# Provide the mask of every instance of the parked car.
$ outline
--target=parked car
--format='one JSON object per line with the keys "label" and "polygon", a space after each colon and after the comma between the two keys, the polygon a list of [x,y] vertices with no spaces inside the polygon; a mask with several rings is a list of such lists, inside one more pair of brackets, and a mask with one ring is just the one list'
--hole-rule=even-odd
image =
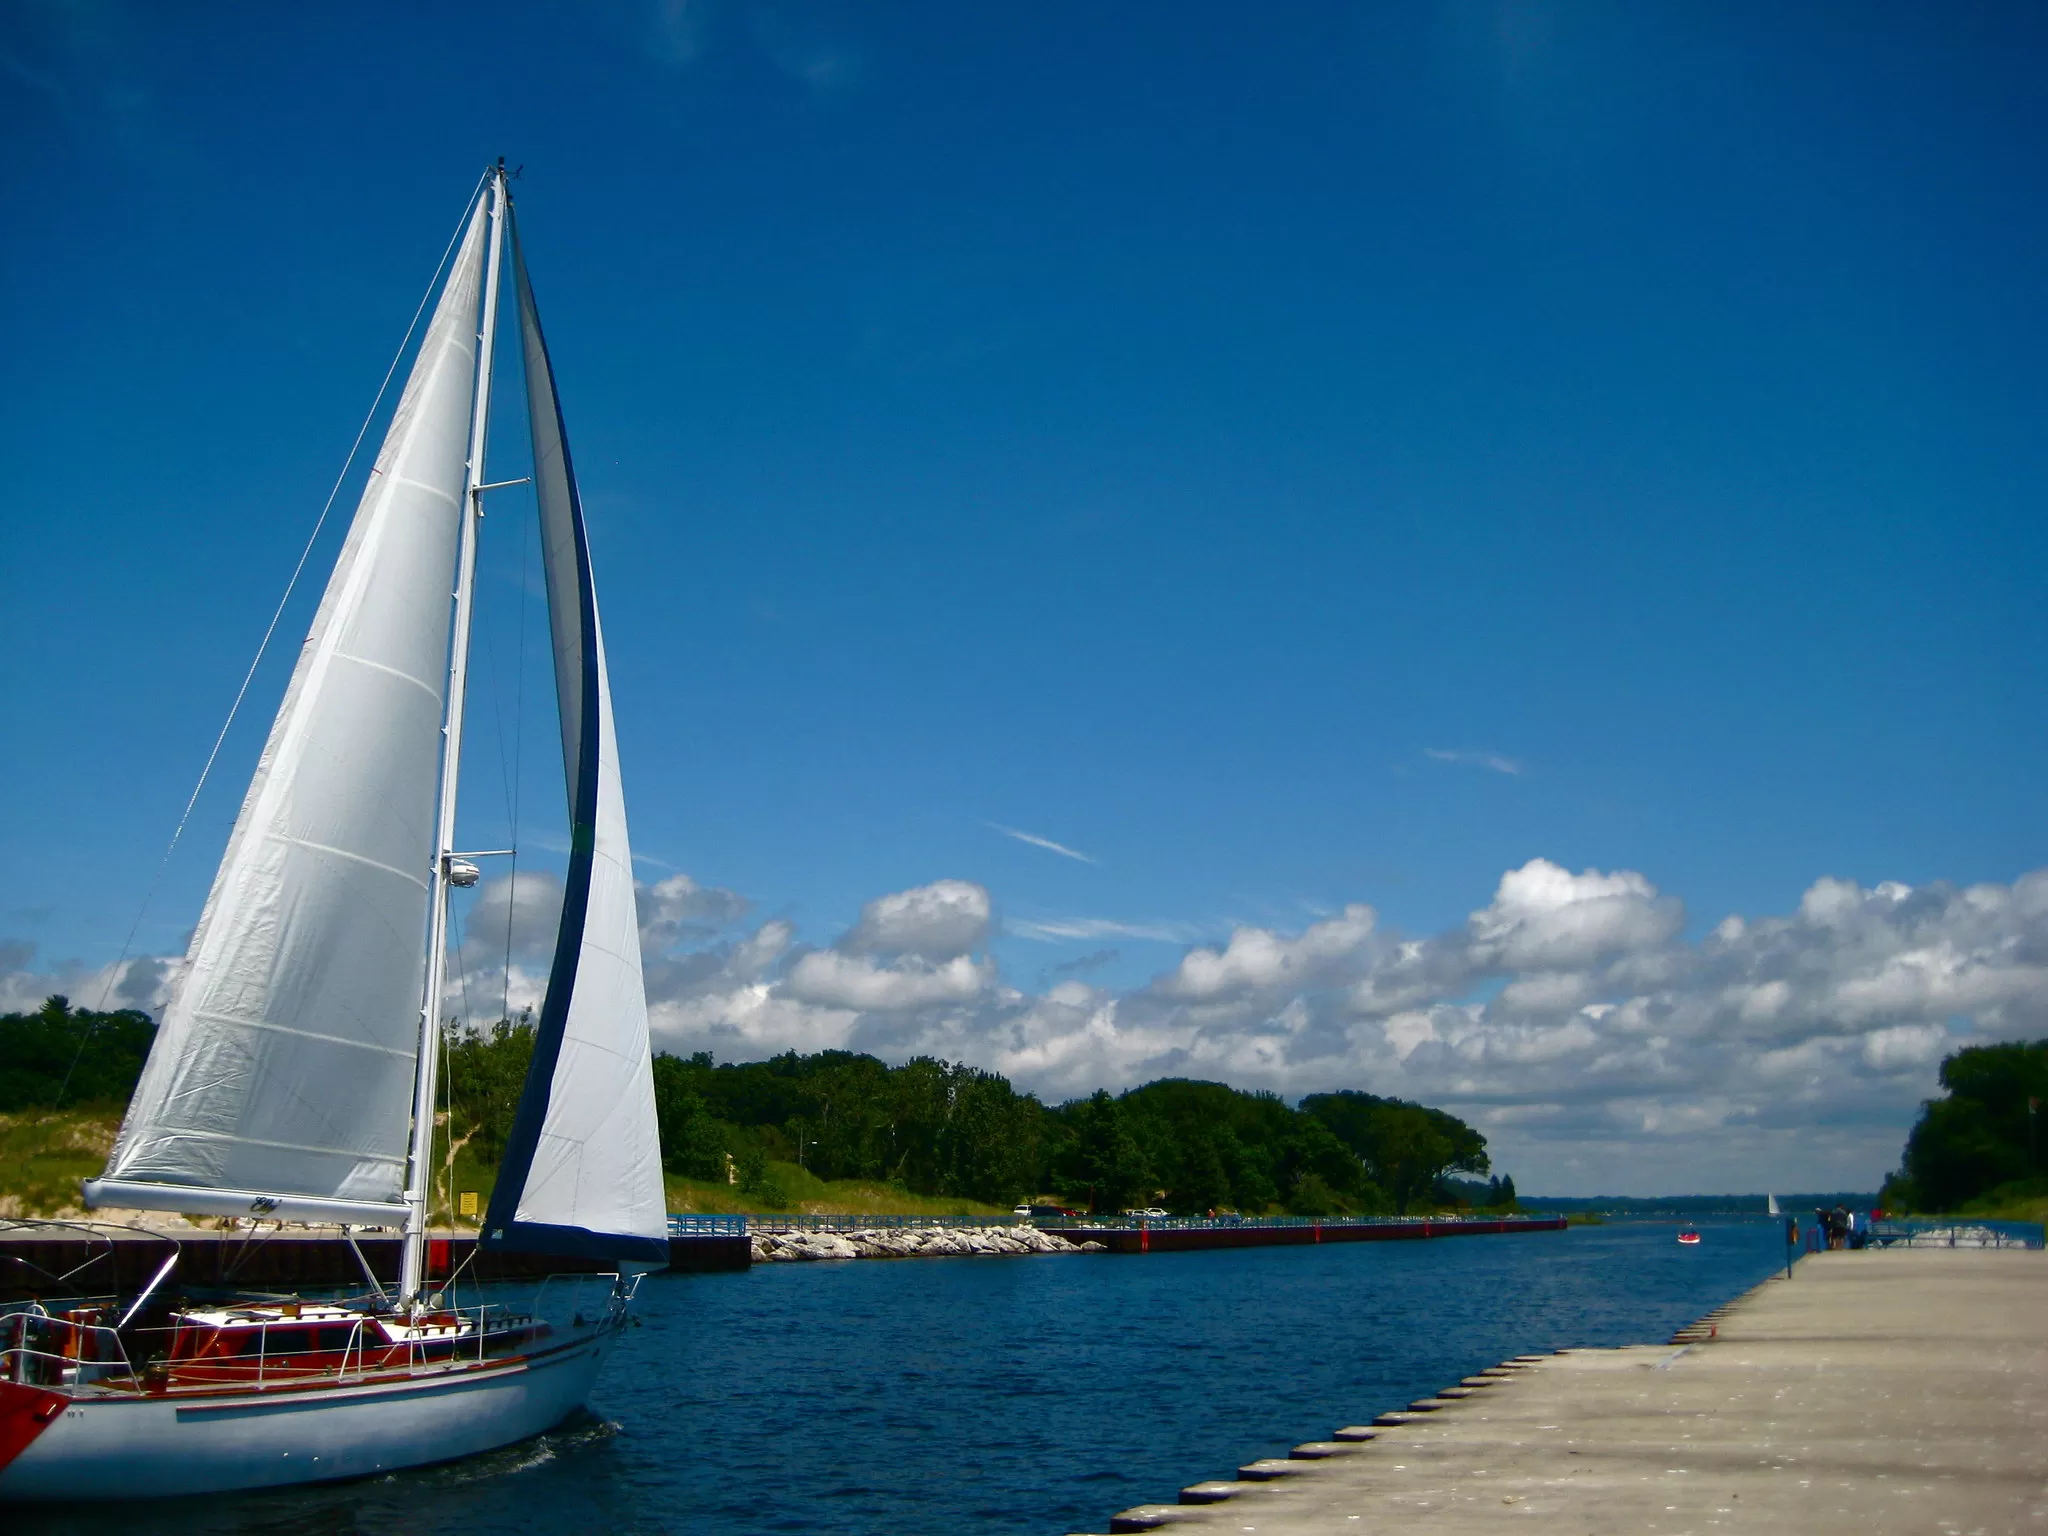
{"label": "parked car", "polygon": [[1077,1212],[1054,1205],[1036,1204],[1020,1204],[1013,1209],[1013,1216],[1030,1220],[1051,1220],[1070,1219],[1076,1216]]}

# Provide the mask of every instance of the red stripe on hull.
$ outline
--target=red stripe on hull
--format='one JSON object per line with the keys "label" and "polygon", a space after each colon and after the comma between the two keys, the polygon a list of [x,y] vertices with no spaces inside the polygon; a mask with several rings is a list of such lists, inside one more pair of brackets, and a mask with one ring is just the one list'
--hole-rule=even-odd
{"label": "red stripe on hull", "polygon": [[39,1388],[0,1381],[0,1471],[4,1471],[47,1427],[63,1410],[68,1400],[61,1394]]}

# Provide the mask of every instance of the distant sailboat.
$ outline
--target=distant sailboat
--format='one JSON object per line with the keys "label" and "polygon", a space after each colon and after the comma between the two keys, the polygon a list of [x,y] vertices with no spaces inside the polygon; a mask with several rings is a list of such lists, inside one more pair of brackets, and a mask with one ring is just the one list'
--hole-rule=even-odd
{"label": "distant sailboat", "polygon": [[340,1305],[267,1295],[198,1304],[174,1299],[170,1263],[134,1298],[0,1311],[0,1501],[159,1497],[355,1476],[478,1453],[549,1429],[582,1404],[625,1319],[634,1277],[612,1278],[604,1300],[559,1327],[503,1308],[446,1306],[429,1274],[428,1209],[450,889],[475,885],[479,871],[454,845],[466,672],[480,525],[498,299],[508,239],[521,338],[571,813],[566,894],[533,1059],[480,1240],[489,1246],[648,1266],[667,1263],[666,1224],[628,836],[589,550],[552,371],[500,164],[488,175],[272,728],[104,1176],[84,1185],[89,1205],[403,1229],[399,1290]]}
{"label": "distant sailboat", "polygon": [[1774,1193],[1767,1195],[1767,1213],[1774,1217],[1782,1215]]}

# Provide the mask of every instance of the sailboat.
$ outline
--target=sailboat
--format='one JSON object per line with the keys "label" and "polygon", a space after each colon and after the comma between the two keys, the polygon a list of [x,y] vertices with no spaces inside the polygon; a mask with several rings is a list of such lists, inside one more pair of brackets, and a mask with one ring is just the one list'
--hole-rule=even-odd
{"label": "sailboat", "polygon": [[[362,1299],[176,1299],[170,1261],[138,1295],[70,1307],[37,1304],[0,1314],[0,1501],[160,1497],[351,1477],[475,1454],[547,1431],[581,1406],[622,1327],[639,1273],[668,1261],[667,1233],[628,835],[590,552],[555,382],[501,162],[482,176],[440,298],[275,719],[104,1174],[84,1184],[88,1205],[338,1226],[402,1230],[403,1257],[395,1295],[372,1276]],[[480,1236],[482,1245],[615,1264],[595,1303],[559,1325],[509,1305],[455,1306],[429,1275],[429,1197],[450,891],[476,884],[479,867],[454,842],[479,527],[494,484],[485,472],[498,303],[510,246],[573,835],[562,912],[530,1070]]]}
{"label": "sailboat", "polygon": [[1767,1198],[1767,1214],[1774,1217],[1781,1215],[1780,1208],[1774,1193],[1768,1193]]}

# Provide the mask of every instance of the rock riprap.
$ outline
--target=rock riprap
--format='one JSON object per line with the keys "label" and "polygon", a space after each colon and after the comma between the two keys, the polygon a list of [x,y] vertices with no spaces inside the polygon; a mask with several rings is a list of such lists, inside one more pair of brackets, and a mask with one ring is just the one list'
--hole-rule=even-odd
{"label": "rock riprap", "polygon": [[836,1232],[751,1233],[753,1259],[755,1263],[883,1258],[996,1255],[1067,1254],[1106,1251],[1102,1244],[1091,1241],[1076,1245],[1028,1225],[1005,1228],[878,1228]]}

